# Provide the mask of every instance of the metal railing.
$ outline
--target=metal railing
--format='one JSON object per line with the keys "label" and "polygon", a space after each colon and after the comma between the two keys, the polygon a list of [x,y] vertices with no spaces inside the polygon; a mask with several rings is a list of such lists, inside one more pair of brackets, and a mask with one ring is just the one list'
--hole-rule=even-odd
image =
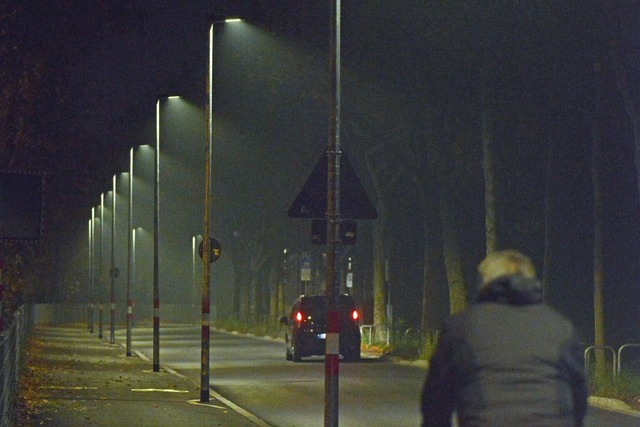
{"label": "metal railing", "polygon": [[616,375],[616,364],[617,366],[616,357],[616,352],[612,347],[604,345],[594,345],[587,347],[584,351],[584,357],[585,373],[588,375],[590,371],[589,355],[592,351],[599,350],[605,350],[611,353],[612,357],[612,361],[613,379]]}
{"label": "metal railing", "polygon": [[640,343],[628,343],[619,347],[617,354],[617,375],[620,376],[621,370],[622,350],[625,349],[635,347],[637,348],[640,347]]}
{"label": "metal railing", "polygon": [[23,305],[14,315],[12,321],[0,335],[0,426],[4,427],[13,425],[15,421],[15,413],[20,376],[23,349],[26,345],[30,329],[32,325],[31,316],[31,311],[29,307]]}
{"label": "metal railing", "polygon": [[361,335],[365,343],[369,345],[380,344],[384,344],[389,346],[391,342],[391,330],[389,326],[385,324],[374,324],[372,325],[360,325],[360,329]]}
{"label": "metal railing", "polygon": [[587,375],[590,373],[590,361],[589,354],[598,350],[602,350],[611,354],[612,366],[612,377],[615,379],[620,377],[622,361],[622,351],[631,348],[640,348],[640,343],[627,343],[620,346],[616,352],[611,346],[603,345],[595,345],[587,347],[584,351],[584,368]]}
{"label": "metal railing", "polygon": [[418,355],[430,354],[429,349],[433,350],[437,343],[440,331],[438,330],[424,330],[416,328],[397,326],[391,326],[384,324],[375,324],[371,325],[360,325],[360,329],[363,343],[367,345],[382,345],[398,347],[411,348],[415,347],[416,353]]}

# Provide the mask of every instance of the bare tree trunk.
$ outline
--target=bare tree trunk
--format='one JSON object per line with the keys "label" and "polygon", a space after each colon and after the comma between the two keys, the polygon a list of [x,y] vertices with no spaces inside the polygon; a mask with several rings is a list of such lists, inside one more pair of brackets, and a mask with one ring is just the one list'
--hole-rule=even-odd
{"label": "bare tree trunk", "polygon": [[468,292],[459,243],[458,226],[456,219],[457,213],[454,201],[456,178],[455,174],[447,165],[448,154],[447,149],[452,146],[455,138],[455,127],[447,113],[443,112],[441,118],[441,134],[439,138],[429,138],[427,142],[429,146],[429,166],[434,172],[438,186],[438,202],[440,215],[442,238],[443,255],[449,289],[450,313],[454,314],[464,310],[468,307]]}
{"label": "bare tree trunk", "polygon": [[453,205],[448,195],[441,193],[447,193],[446,189],[445,191],[441,191],[440,197],[443,243],[443,252],[449,288],[450,308],[450,313],[453,314],[463,311],[468,307],[468,294],[467,287],[458,239],[457,226],[453,218],[454,212]]}
{"label": "bare tree trunk", "polygon": [[[386,212],[384,201],[385,192],[379,174],[381,174],[380,168],[376,169],[370,156],[365,156],[365,160],[371,179],[376,196],[376,209],[379,217],[375,220],[374,219],[372,236],[373,244],[373,323],[377,325],[385,325],[388,321],[386,311],[386,301],[387,297],[385,283],[385,234]],[[371,155],[376,150],[372,150],[369,154]]]}
{"label": "bare tree trunk", "polygon": [[280,289],[282,285],[281,276],[279,273],[280,271],[279,264],[276,260],[273,264],[269,281],[269,316],[270,322],[278,318],[280,310],[279,307],[279,299]]}
{"label": "bare tree trunk", "polygon": [[441,309],[442,303],[440,294],[442,275],[436,267],[442,263],[442,240],[440,228],[438,203],[438,189],[433,174],[424,172],[427,176],[421,184],[421,203],[423,211],[422,218],[423,223],[424,241],[423,290],[421,328],[424,332],[440,328],[439,322],[444,311]]}
{"label": "bare tree trunk", "polygon": [[249,321],[250,317],[250,309],[251,291],[250,287],[248,283],[242,283],[240,286],[240,320],[244,322]]}
{"label": "bare tree trunk", "polygon": [[[609,63],[613,70],[615,76],[618,89],[623,101],[625,109],[630,121],[633,132],[635,153],[634,158],[635,163],[638,189],[640,189],[640,109],[636,102],[632,93],[629,71],[623,60],[624,56],[623,50],[625,45],[621,40],[623,35],[619,33],[621,25],[620,22],[625,12],[622,8],[624,4],[620,3],[620,9],[614,9],[618,4],[614,2],[604,3],[607,7],[602,13],[610,19],[605,22],[608,32],[607,36],[609,40],[608,44],[609,48],[608,55]],[[636,28],[633,24],[627,28]],[[636,34],[631,34],[632,39]]]}
{"label": "bare tree trunk", "polygon": [[242,271],[244,270],[244,266],[240,262],[237,256],[233,256],[232,260],[234,271],[233,298],[232,296],[232,307],[231,311],[234,318],[241,318],[243,310],[243,291],[244,283]]}
{"label": "bare tree trunk", "polygon": [[482,133],[483,155],[483,167],[485,190],[485,223],[486,245],[486,253],[488,254],[498,249],[498,241],[497,230],[495,174],[494,167],[493,148],[494,144],[493,119],[485,94],[482,95]]}
{"label": "bare tree trunk", "polygon": [[373,320],[374,324],[379,325],[387,324],[386,304],[385,269],[384,230],[384,211],[378,202],[378,218],[373,225]]}
{"label": "bare tree trunk", "polygon": [[553,211],[552,207],[554,198],[553,190],[553,183],[552,174],[554,170],[553,163],[555,145],[551,136],[552,135],[548,135],[547,152],[547,158],[545,184],[545,197],[544,220],[545,224],[544,229],[544,249],[543,260],[542,283],[543,298],[546,299],[548,294],[550,271],[552,265],[551,246],[552,224],[551,215]]}
{"label": "bare tree trunk", "polygon": [[251,302],[250,306],[251,316],[251,322],[254,324],[260,324],[260,319],[263,293],[262,290],[262,285],[261,281],[259,277],[259,273],[256,271],[253,275],[251,282]]}
{"label": "bare tree trunk", "polygon": [[425,237],[426,242],[424,250],[423,285],[422,315],[421,318],[421,329],[424,331],[435,330],[439,328],[439,321],[441,312],[438,308],[441,306],[438,289],[438,284],[439,278],[434,267],[434,259],[437,258],[437,250],[428,242],[434,238],[432,234]]}
{"label": "bare tree trunk", "polygon": [[[601,134],[599,131],[600,112],[602,111],[601,104],[600,64],[596,64],[595,69],[597,78],[596,87],[595,112],[592,127],[592,177],[594,204],[593,218],[594,230],[593,264],[594,272],[594,319],[595,345],[601,346],[605,345],[604,302],[603,245],[602,220],[602,200],[601,181],[599,161],[601,156]],[[606,374],[605,355],[602,350],[596,350],[596,375],[601,378]]]}

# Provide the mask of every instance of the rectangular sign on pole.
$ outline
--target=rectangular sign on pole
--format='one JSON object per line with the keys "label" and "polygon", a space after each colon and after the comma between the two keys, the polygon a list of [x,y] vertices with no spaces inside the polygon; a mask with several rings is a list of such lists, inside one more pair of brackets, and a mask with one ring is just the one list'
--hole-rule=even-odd
{"label": "rectangular sign on pole", "polygon": [[310,255],[307,253],[303,253],[302,258],[302,262],[300,272],[300,280],[303,282],[307,282],[311,281],[311,262]]}

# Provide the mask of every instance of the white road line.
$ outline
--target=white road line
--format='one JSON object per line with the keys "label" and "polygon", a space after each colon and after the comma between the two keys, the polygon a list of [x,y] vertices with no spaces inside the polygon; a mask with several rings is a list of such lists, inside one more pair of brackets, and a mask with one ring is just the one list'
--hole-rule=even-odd
{"label": "white road line", "polygon": [[210,389],[210,394],[215,398],[223,403],[235,411],[251,421],[257,425],[263,427],[270,427],[270,425],[256,416],[225,398],[221,395],[212,389]]}

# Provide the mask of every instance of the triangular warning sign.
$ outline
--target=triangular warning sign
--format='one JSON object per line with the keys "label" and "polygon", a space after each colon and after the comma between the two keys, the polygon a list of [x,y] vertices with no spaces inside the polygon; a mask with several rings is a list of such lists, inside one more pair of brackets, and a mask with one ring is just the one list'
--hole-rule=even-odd
{"label": "triangular warning sign", "polygon": [[[288,216],[294,218],[326,218],[327,210],[327,175],[328,157],[326,151],[316,165],[300,192],[287,212]],[[347,219],[377,219],[377,214],[376,210],[365,191],[346,155],[342,153],[340,157],[340,217]]]}

